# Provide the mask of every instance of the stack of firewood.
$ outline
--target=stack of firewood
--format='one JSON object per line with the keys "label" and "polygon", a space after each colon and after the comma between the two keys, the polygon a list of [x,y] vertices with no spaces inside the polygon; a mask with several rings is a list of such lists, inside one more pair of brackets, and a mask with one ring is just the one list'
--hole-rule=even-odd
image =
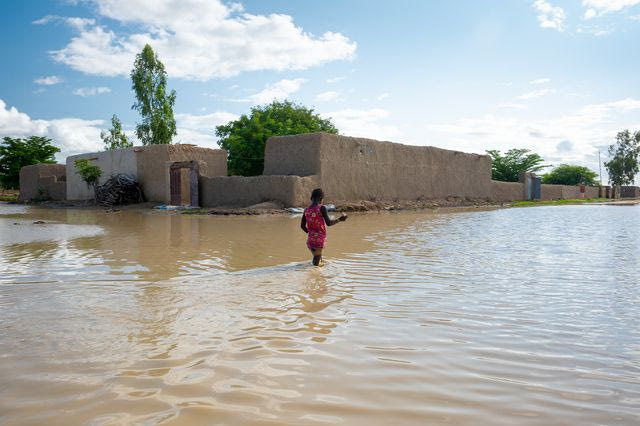
{"label": "stack of firewood", "polygon": [[134,177],[126,174],[118,174],[109,178],[104,184],[100,185],[96,188],[96,200],[98,204],[108,207],[116,205],[123,205],[143,202],[144,200],[142,189],[140,185]]}

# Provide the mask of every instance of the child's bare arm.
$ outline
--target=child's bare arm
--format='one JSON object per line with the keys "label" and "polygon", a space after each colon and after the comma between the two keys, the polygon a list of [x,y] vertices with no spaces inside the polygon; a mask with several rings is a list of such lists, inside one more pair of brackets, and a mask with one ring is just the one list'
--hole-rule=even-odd
{"label": "child's bare arm", "polygon": [[306,218],[304,214],[302,216],[301,223],[300,225],[302,230],[306,233],[308,233],[308,230],[306,224]]}
{"label": "child's bare arm", "polygon": [[342,216],[335,220],[331,219],[328,214],[328,212],[325,206],[321,206],[321,212],[327,226],[332,226],[340,222],[346,221],[348,216],[343,214]]}

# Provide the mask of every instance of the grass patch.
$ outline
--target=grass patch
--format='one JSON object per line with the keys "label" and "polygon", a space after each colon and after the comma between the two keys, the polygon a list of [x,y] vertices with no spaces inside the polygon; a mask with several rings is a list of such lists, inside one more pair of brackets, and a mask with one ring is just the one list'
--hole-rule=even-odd
{"label": "grass patch", "polygon": [[561,200],[531,201],[519,201],[512,203],[512,207],[526,207],[548,205],[558,205],[579,204],[597,202],[605,202],[610,200],[606,198],[584,198],[582,199],[571,199]]}
{"label": "grass patch", "polygon": [[210,210],[211,209],[203,208],[197,208],[195,209],[189,209],[183,210],[182,209],[181,214],[190,215],[197,215],[208,214]]}
{"label": "grass patch", "polygon": [[18,194],[3,194],[1,195],[0,196],[0,201],[8,202],[17,201],[18,197]]}

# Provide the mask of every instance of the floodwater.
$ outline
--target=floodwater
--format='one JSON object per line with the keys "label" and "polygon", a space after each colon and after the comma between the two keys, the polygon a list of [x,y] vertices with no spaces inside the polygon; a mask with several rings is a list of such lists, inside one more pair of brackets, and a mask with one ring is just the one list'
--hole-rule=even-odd
{"label": "floodwater", "polygon": [[640,206],[583,205],[445,213],[396,213],[354,215],[345,223],[328,229],[327,267],[311,268],[299,219],[280,216],[246,217],[211,217],[129,211],[48,210],[0,204],[0,424],[62,424],[381,425],[405,424],[500,425],[637,425],[640,419]]}

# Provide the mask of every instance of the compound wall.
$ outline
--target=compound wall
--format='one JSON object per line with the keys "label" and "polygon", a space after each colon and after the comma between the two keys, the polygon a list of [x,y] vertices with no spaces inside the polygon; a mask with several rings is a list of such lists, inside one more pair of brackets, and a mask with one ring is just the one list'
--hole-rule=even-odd
{"label": "compound wall", "polygon": [[292,206],[303,206],[307,204],[312,190],[319,185],[318,176],[309,176],[305,177],[277,175],[264,176],[248,177],[237,176],[225,177],[200,177],[199,181],[200,191],[200,198],[202,206],[209,207],[221,206],[228,207],[245,207],[268,201],[274,201],[287,207]]}
{"label": "compound wall", "polygon": [[144,193],[147,200],[170,202],[170,189],[168,167],[171,163],[195,160],[199,162],[199,172],[201,176],[227,176],[227,159],[225,151],[205,148],[188,145],[151,145],[143,147],[138,147],[136,153],[138,173],[138,178],[143,186]]}
{"label": "compound wall", "polygon": [[495,181],[491,180],[491,187],[492,191],[491,194],[490,199],[497,202],[504,202],[515,201],[524,199],[524,184],[519,182],[509,182]]}
{"label": "compound wall", "polygon": [[68,171],[67,182],[67,200],[85,200],[94,198],[93,189],[88,186],[77,173],[75,165],[75,161],[82,159],[88,159],[91,164],[99,167],[102,173],[98,184],[102,184],[113,175],[121,173],[131,175],[137,177],[137,165],[134,150],[136,148],[123,148],[125,149],[110,150],[102,152],[83,154],[67,157],[66,162],[66,166]]}
{"label": "compound wall", "polygon": [[[568,199],[591,198],[596,198],[600,196],[600,187],[585,187],[584,195],[580,191],[580,186],[557,185],[543,184],[541,187],[541,201]],[[520,182],[506,182],[492,181],[492,193],[491,200],[499,202],[514,201],[524,200],[524,184]]]}
{"label": "compound wall", "polygon": [[640,198],[640,187],[634,186],[621,186],[620,189],[620,197],[623,198]]}
{"label": "compound wall", "polygon": [[451,197],[485,199],[491,197],[490,158],[485,155],[469,154],[432,147],[421,147],[320,133],[302,135],[273,137],[268,140],[265,155],[265,175],[317,175],[327,198],[333,201],[354,200],[395,200],[440,199]]}
{"label": "compound wall", "polygon": [[[302,206],[307,204],[312,187],[322,187],[329,202],[372,200],[389,201],[402,200],[459,198],[492,200],[498,202],[524,200],[524,184],[517,182],[499,182],[491,180],[491,160],[487,155],[470,154],[431,147],[421,147],[320,133],[273,137],[267,141],[265,152],[265,167],[263,176],[201,179],[203,206],[246,206],[266,201],[276,201],[288,206]],[[580,198],[579,187],[542,185],[542,199]],[[597,194],[598,188],[587,188],[587,198],[591,191]]]}
{"label": "compound wall", "polygon": [[76,172],[75,161],[79,159],[88,159],[102,170],[102,175],[98,184],[102,184],[114,174],[128,174],[136,177],[142,186],[145,197],[148,201],[169,202],[170,193],[167,169],[167,164],[173,162],[196,160],[200,163],[200,173],[204,176],[227,176],[226,151],[197,147],[190,145],[151,145],[142,147],[134,147],[77,155],[68,157],[66,161],[69,172],[67,178],[67,199],[72,200],[84,200],[93,198],[93,190],[89,188]]}
{"label": "compound wall", "polygon": [[[384,201],[457,198],[492,200],[498,202],[524,200],[524,184],[491,181],[491,161],[489,156],[465,153],[432,147],[422,147],[321,133],[273,137],[266,143],[264,175],[252,177],[227,176],[226,152],[187,145],[153,145],[67,157],[67,196],[71,201],[93,198],[92,192],[75,172],[74,160],[86,157],[103,170],[100,184],[115,173],[127,173],[137,177],[148,200],[170,202],[168,166],[173,162],[197,160],[200,168],[199,184],[201,204],[206,207],[222,206],[243,207],[267,201],[275,201],[287,206],[303,206],[307,204],[312,188],[323,187],[328,202],[375,200]],[[580,198],[581,194],[578,186],[542,185],[541,196],[542,200]],[[598,188],[586,188],[585,197],[597,197]]]}
{"label": "compound wall", "polygon": [[56,200],[54,201],[66,200],[66,167],[62,164],[45,164],[44,163],[26,166],[21,168],[19,177],[20,185],[19,201],[42,200]]}

